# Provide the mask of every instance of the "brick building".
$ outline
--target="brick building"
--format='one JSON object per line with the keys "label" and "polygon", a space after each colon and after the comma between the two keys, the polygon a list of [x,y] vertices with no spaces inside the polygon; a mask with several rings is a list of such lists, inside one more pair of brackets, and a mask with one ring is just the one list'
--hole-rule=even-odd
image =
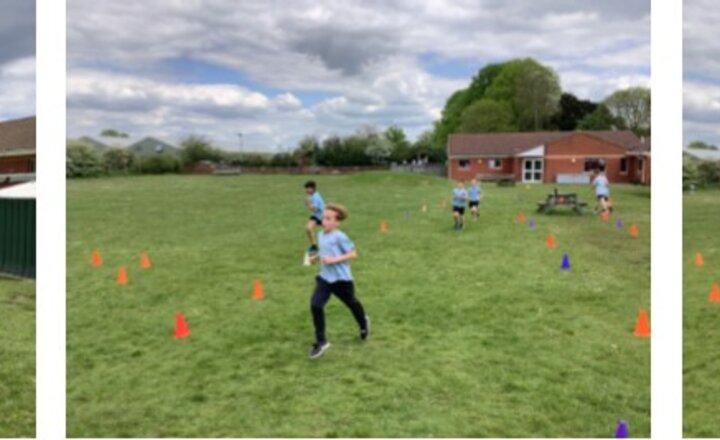
{"label": "brick building", "polygon": [[34,116],[25,118],[0,122],[0,187],[24,181],[30,181],[35,179],[36,148],[36,119]]}
{"label": "brick building", "polygon": [[534,132],[509,133],[451,134],[448,141],[448,177],[455,180],[513,178],[516,182],[533,183],[588,183],[593,169],[604,169],[611,183],[634,183],[649,184],[651,163],[650,150],[650,138],[641,138],[629,130],[617,131]]}

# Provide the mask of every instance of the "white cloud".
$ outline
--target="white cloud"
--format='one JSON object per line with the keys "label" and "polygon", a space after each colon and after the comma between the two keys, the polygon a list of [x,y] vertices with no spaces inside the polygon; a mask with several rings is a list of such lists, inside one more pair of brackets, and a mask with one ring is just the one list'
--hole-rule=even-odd
{"label": "white cloud", "polygon": [[35,112],[35,57],[30,57],[16,60],[0,66],[0,110],[0,115],[6,114],[12,117],[33,115]]}

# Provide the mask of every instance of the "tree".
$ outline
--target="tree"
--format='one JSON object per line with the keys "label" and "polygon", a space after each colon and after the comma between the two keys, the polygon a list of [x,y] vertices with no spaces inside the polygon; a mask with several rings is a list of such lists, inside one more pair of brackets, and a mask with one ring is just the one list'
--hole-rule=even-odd
{"label": "tree", "polygon": [[393,151],[393,145],[386,137],[380,137],[376,138],[371,138],[365,150],[365,154],[370,158],[373,164],[386,164]]}
{"label": "tree", "polygon": [[646,135],[650,134],[651,95],[649,88],[637,87],[633,87],[616,91],[605,99],[603,103],[610,111],[613,115],[623,119],[627,127],[638,135]]}
{"label": "tree", "polygon": [[83,143],[74,141],[68,141],[66,149],[66,177],[95,177],[100,176],[103,172],[102,162],[98,154],[92,149]]}
{"label": "tree", "polygon": [[314,164],[316,161],[316,157],[320,148],[318,139],[314,136],[305,136],[300,142],[297,148],[293,152],[292,154],[298,164],[302,167]]}
{"label": "tree", "polygon": [[512,104],[517,123],[519,129],[524,131],[535,130],[540,130],[557,110],[561,92],[558,76],[550,67],[544,66],[531,58],[511,60],[505,64],[486,92],[486,97],[500,101],[506,101]]}
{"label": "tree", "polygon": [[390,157],[392,161],[401,162],[411,158],[411,146],[402,128],[395,126],[388,127],[384,133],[384,137],[392,144],[392,153]]}
{"label": "tree", "polygon": [[447,159],[447,152],[444,144],[439,144],[435,143],[432,131],[428,130],[420,134],[412,146],[412,150],[413,156],[419,158],[423,157],[428,159],[429,162],[436,163],[444,163]]}
{"label": "tree", "polygon": [[127,173],[132,167],[135,161],[135,156],[132,151],[121,148],[109,148],[103,152],[103,163],[107,172],[122,172]]}
{"label": "tree", "polygon": [[502,102],[489,99],[483,99],[472,104],[463,111],[461,119],[461,123],[458,131],[464,133],[503,132],[516,131],[517,127],[511,105],[506,102]]}
{"label": "tree", "polygon": [[[199,136],[190,136],[181,141],[180,147],[181,146],[180,156],[183,166],[191,166],[198,162],[205,160],[216,162],[223,160],[223,153],[219,150],[214,148],[208,140]],[[159,163],[149,163],[150,167],[157,165],[160,167],[164,165],[170,166],[170,161],[161,165]]]}
{"label": "tree", "polygon": [[578,124],[582,119],[596,110],[598,104],[588,100],[581,100],[571,93],[563,93],[560,98],[559,109],[557,113],[552,117],[550,122],[553,127],[562,131],[572,131],[578,128]]}
{"label": "tree", "polygon": [[594,111],[581,119],[578,123],[577,128],[583,130],[615,130],[626,129],[625,121],[619,117],[613,116],[609,110],[604,104],[600,104]]}
{"label": "tree", "polygon": [[126,138],[130,136],[126,133],[113,129],[104,129],[99,136],[105,137]]}
{"label": "tree", "polygon": [[711,150],[718,150],[718,147],[714,145],[706,143],[702,141],[692,141],[688,146],[689,149]]}

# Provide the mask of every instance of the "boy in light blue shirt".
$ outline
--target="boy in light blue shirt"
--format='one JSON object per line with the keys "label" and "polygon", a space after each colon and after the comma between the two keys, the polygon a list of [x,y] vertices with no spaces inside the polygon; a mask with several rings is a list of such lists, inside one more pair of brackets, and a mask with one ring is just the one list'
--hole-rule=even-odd
{"label": "boy in light blue shirt", "polygon": [[457,187],[453,191],[453,201],[452,206],[454,222],[454,230],[459,231],[463,229],[464,225],[463,218],[465,207],[465,201],[469,198],[463,182],[458,180]]}
{"label": "boy in light blue shirt", "polygon": [[322,223],[322,217],[325,206],[324,200],[317,190],[317,184],[313,181],[307,181],[304,186],[305,187],[305,191],[308,196],[305,203],[311,214],[306,225],[306,231],[311,244],[307,252],[308,256],[316,255],[318,250],[314,232],[316,226],[320,226]]}
{"label": "boy in light blue shirt", "polygon": [[471,210],[471,214],[474,221],[477,221],[479,217],[479,203],[481,195],[481,190],[477,179],[472,179],[470,188],[468,192],[469,200],[469,206]]}
{"label": "boy in light blue shirt", "polygon": [[347,218],[347,209],[341,205],[333,204],[327,204],[322,217],[322,229],[318,234],[319,252],[310,258],[312,262],[320,262],[320,271],[316,279],[316,286],[311,301],[311,310],[315,331],[316,341],[311,350],[309,355],[312,360],[321,356],[330,346],[325,334],[325,325],[324,306],[330,298],[331,294],[335,294],[351,311],[360,329],[360,339],[366,341],[369,335],[369,320],[365,313],[363,306],[354,294],[354,284],[349,261],[357,257],[357,253],[353,243],[346,234],[338,229],[341,222]]}
{"label": "boy in light blue shirt", "polygon": [[603,213],[609,210],[609,198],[610,194],[609,187],[609,182],[605,174],[602,170],[595,171],[595,176],[591,184],[595,189],[596,196],[597,200],[601,205]]}

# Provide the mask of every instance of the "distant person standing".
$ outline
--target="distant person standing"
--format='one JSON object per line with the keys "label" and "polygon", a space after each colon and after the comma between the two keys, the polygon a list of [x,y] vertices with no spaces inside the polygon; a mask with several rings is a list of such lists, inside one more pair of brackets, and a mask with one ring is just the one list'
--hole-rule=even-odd
{"label": "distant person standing", "polygon": [[468,198],[468,194],[465,188],[463,181],[458,181],[457,185],[455,189],[453,189],[453,201],[452,205],[454,224],[454,230],[459,231],[463,229],[464,225],[463,216],[464,216],[465,206],[466,201]]}
{"label": "distant person standing", "polygon": [[609,186],[609,182],[603,170],[599,169],[594,172],[594,177],[591,184],[595,189],[596,198],[600,205],[603,213],[609,211],[610,207],[609,199],[610,195]]}
{"label": "distant person standing", "polygon": [[469,198],[469,207],[474,221],[477,221],[479,217],[479,204],[481,196],[481,190],[477,179],[472,179],[470,188],[468,192]]}
{"label": "distant person standing", "polygon": [[308,221],[306,225],[306,232],[311,244],[307,251],[308,257],[318,253],[318,249],[314,231],[317,226],[321,226],[323,214],[325,207],[325,203],[321,195],[317,190],[317,184],[313,181],[307,181],[304,186],[307,197],[305,201],[305,205],[311,213]]}

